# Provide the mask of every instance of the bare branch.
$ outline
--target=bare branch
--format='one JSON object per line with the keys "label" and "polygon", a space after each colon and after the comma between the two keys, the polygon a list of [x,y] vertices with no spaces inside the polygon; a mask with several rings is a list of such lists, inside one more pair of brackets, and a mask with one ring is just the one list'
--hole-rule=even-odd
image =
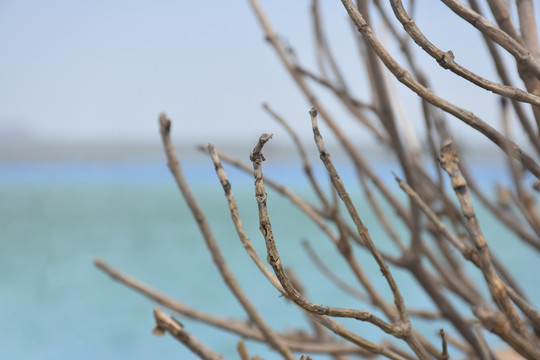
{"label": "bare branch", "polygon": [[463,214],[467,222],[468,228],[480,261],[480,268],[483,273],[493,298],[499,307],[507,317],[508,321],[515,330],[529,342],[531,341],[530,336],[518,314],[508,298],[506,289],[503,282],[495,271],[492,263],[487,243],[480,229],[471,200],[469,196],[467,184],[460,171],[458,166],[459,160],[457,153],[452,146],[452,140],[448,140],[441,146],[441,157],[440,161],[443,168],[451,177],[452,185],[461,204]]}
{"label": "bare branch", "polygon": [[311,185],[318,197],[321,201],[325,209],[328,209],[330,206],[327,200],[315,178],[313,174],[312,168],[307,156],[307,154],[298,136],[286,121],[274,111],[270,107],[268,104],[263,104],[263,108],[279,123],[284,127],[287,132],[291,137],[300,155],[303,165],[303,169]]}
{"label": "bare branch", "polygon": [[455,0],[441,0],[446,5],[459,16],[470,23],[493,41],[497,43],[515,57],[517,63],[522,66],[533,72],[537,78],[540,77],[540,60],[534,56],[518,41],[515,38],[503,31],[479,14]]}
{"label": "bare branch", "polygon": [[454,58],[454,54],[450,51],[444,52],[429,41],[416,25],[413,19],[410,18],[403,6],[401,1],[397,0],[392,0],[391,2],[396,18],[402,23],[404,28],[413,39],[420,46],[431,56],[437,61],[440,66],[453,72],[480,87],[505,97],[539,106],[540,106],[540,97],[517,88],[492,82],[474,73],[457,63]]}
{"label": "bare branch", "polygon": [[220,354],[216,353],[209,348],[184,329],[182,324],[175,319],[166,315],[159,308],[155,308],[154,315],[156,322],[156,327],[154,330],[154,334],[160,334],[164,331],[168,332],[175,338],[182,343],[200,358],[206,360],[222,360],[223,358]]}
{"label": "bare branch", "polygon": [[535,177],[540,178],[540,166],[526,153],[516,144],[507,139],[492,127],[472,113],[456,106],[453,104],[439,97],[410,76],[411,75],[392,58],[375,36],[373,32],[351,0],[342,0],[343,3],[351,18],[366,41],[374,50],[382,61],[398,80],[432,104],[453,115],[467,124],[480,132],[488,138],[500,148],[505,151],[506,144],[510,143],[513,149],[512,153],[506,153],[510,156],[514,155]]}
{"label": "bare branch", "polygon": [[[129,276],[111,267],[98,258],[94,260],[95,265],[116,280],[138,292],[161,305],[181,315],[194,320],[200,321],[214,327],[236,334],[244,338],[262,342],[266,342],[265,338],[258,328],[245,321],[237,320],[208,314],[188,306],[157,291]],[[346,345],[338,342],[328,342],[323,344],[313,339],[297,339],[293,336],[287,335],[279,335],[280,339],[290,347],[293,351],[316,353],[341,354],[359,353],[366,357],[370,353],[365,353],[363,349]]]}
{"label": "bare branch", "polygon": [[243,360],[250,360],[250,357],[246,346],[243,340],[242,339],[238,341],[237,346],[237,350],[240,356],[240,359]]}
{"label": "bare branch", "polygon": [[299,291],[295,288],[286,274],[283,266],[275,243],[267,208],[266,203],[267,195],[264,186],[261,167],[264,157],[261,151],[264,145],[271,137],[272,135],[262,134],[250,157],[253,163],[255,182],[255,195],[259,210],[259,215],[260,229],[265,239],[268,256],[267,261],[272,267],[277,277],[287,294],[288,298],[304,309],[315,314],[337,317],[343,317],[352,318],[373,323],[379,327],[384,331],[391,334],[396,334],[399,338],[401,334],[399,330],[396,331],[391,324],[385,322],[381,319],[366,311],[343,308],[338,308],[322,305],[313,304],[301,295]]}
{"label": "bare branch", "polygon": [[443,328],[440,330],[440,334],[442,342],[442,347],[441,360],[446,360],[450,359],[450,356],[448,352],[447,346],[447,342],[446,335]]}
{"label": "bare branch", "polygon": [[357,228],[358,234],[360,235],[366,246],[379,266],[380,270],[387,281],[394,296],[394,302],[399,314],[399,326],[403,328],[404,334],[402,335],[404,339],[420,358],[429,358],[427,351],[420,343],[411,329],[407,313],[402,296],[388,267],[375,246],[372,241],[367,228],[361,220],[331,160],[328,152],[325,147],[322,137],[318,128],[317,117],[317,110],[313,107],[310,112],[315,141],[319,150],[321,159],[327,170],[338,194],[344,203]]}
{"label": "bare branch", "polygon": [[211,231],[210,227],[184,176],[170,140],[170,131],[171,123],[163,112],[159,118],[161,133],[164,147],[170,169],[194,217],[205,240],[206,244],[219,271],[224,281],[252,320],[262,332],[267,339],[269,344],[282,355],[286,359],[295,359],[294,355],[276,336],[240,287],[224,258]]}

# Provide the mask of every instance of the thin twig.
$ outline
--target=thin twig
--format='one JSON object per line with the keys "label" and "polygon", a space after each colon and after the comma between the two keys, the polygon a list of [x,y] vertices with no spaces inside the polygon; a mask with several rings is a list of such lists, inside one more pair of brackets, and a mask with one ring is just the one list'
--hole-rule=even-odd
{"label": "thin twig", "polygon": [[[359,281],[366,290],[370,297],[372,304],[379,306],[389,318],[393,318],[395,313],[392,308],[387,307],[381,296],[376,290],[369,279],[369,277],[364,273],[353,255],[352,247],[348,246],[342,246],[347,243],[335,234],[325,221],[312,206],[299,196],[286,187],[278,184],[265,176],[265,180],[268,185],[287,198],[313,221],[317,224],[322,231],[329,237],[344,258]],[[225,161],[249,173],[253,174],[252,170],[248,168],[245,164],[222,152],[217,152],[218,156]],[[339,225],[340,231],[347,226],[340,220],[333,218]],[[269,279],[275,286],[274,280]],[[278,290],[283,290],[279,285]]]}
{"label": "thin twig", "polygon": [[517,42],[521,44],[523,43],[523,39],[522,39],[514,25],[513,25],[510,13],[510,9],[508,7],[509,4],[504,0],[486,0],[496,21],[500,28],[513,39]]}
{"label": "thin twig", "polygon": [[265,33],[267,39],[276,51],[280,59],[306,97],[310,104],[317,108],[322,117],[337,137],[344,148],[353,161],[357,174],[361,173],[365,173],[384,196],[392,205],[401,218],[408,223],[412,221],[409,213],[405,210],[401,204],[386,187],[383,181],[377,175],[357,150],[339,127],[336,122],[320,101],[317,98],[306,83],[301,75],[296,70],[297,65],[289,58],[286,50],[281,43],[277,35],[263,11],[258,0],[250,0],[250,3]]}
{"label": "thin twig", "polygon": [[[323,274],[338,287],[350,295],[361,301],[368,301],[367,296],[344,281],[329,268],[317,254],[307,240],[303,240],[302,244],[310,259]],[[442,318],[441,314],[438,314],[423,310],[419,310],[407,309],[408,315],[420,318],[433,320]]]}
{"label": "thin twig", "polygon": [[[506,85],[513,86],[499,50],[500,48],[496,46],[494,42],[486,35],[483,32],[482,35],[487,46],[496,69],[502,83]],[[512,99],[511,101],[515,112],[526,134],[538,153],[540,153],[540,140],[535,132],[525,111],[521,103]],[[480,8],[476,0],[469,0],[470,8],[481,15]]]}
{"label": "thin twig", "polygon": [[535,250],[540,251],[540,242],[539,238],[530,233],[526,228],[526,226],[517,219],[507,212],[502,211],[502,209],[494,204],[479,187],[474,180],[466,166],[461,167],[462,174],[473,192],[483,204],[486,207],[509,229],[521,238],[526,243],[534,248]]}
{"label": "thin twig", "polygon": [[453,72],[480,87],[505,97],[528,103],[535,105],[540,106],[540,97],[536,95],[527,92],[518,88],[492,82],[474,73],[462,66],[454,60],[454,56],[451,51],[443,52],[427,39],[407,13],[404,8],[401,1],[397,0],[390,0],[396,18],[402,23],[404,28],[414,41],[425,51],[438,62],[440,66]]}
{"label": "thin twig", "polygon": [[328,267],[324,264],[323,260],[319,257],[315,251],[311,246],[307,240],[303,240],[302,245],[311,261],[312,261],[321,272],[325,276],[338,287],[350,295],[361,301],[365,302],[369,300],[366,295],[350,285],[346,282],[339,276],[338,276]]}
{"label": "thin twig", "polygon": [[447,344],[447,340],[446,335],[444,331],[444,329],[440,329],[440,333],[442,344],[442,350],[440,359],[442,360],[446,360],[450,359],[450,356],[448,352]]}
{"label": "thin twig", "polygon": [[265,239],[268,254],[267,261],[272,267],[276,275],[287,294],[288,298],[304,309],[315,314],[337,317],[343,317],[352,318],[373,323],[384,331],[390,334],[396,334],[399,338],[401,334],[399,330],[395,330],[393,326],[367,311],[363,311],[347,308],[338,308],[329,306],[314,304],[301,295],[299,291],[295,288],[286,274],[279,255],[275,242],[266,204],[267,195],[264,186],[261,167],[262,162],[265,160],[261,151],[265,143],[273,136],[268,134],[262,134],[254,149],[250,157],[253,163],[255,182],[255,195],[259,211],[259,217],[260,229]]}
{"label": "thin twig", "polygon": [[243,246],[250,257],[259,269],[275,288],[284,295],[286,294],[278,280],[259,257],[244,229],[238,210],[238,206],[233,193],[231,185],[217,153],[213,145],[209,144],[207,150],[214,164],[215,170],[225,193],[227,199],[232,220],[238,235],[241,241]]}
{"label": "thin twig", "polygon": [[[411,197],[415,200],[431,222],[435,225],[436,229],[447,238],[452,245],[461,252],[464,258],[470,261],[479,268],[482,266],[476,252],[449,231],[446,226],[437,216],[423,201],[416,192],[400,179],[396,178],[397,181],[401,188]],[[507,284],[504,284],[509,297],[523,312],[536,327],[540,327],[540,313],[531,305],[511,286]]]}
{"label": "thin twig", "polygon": [[237,344],[237,350],[240,356],[240,359],[243,360],[250,360],[249,352],[248,351],[244,341],[241,339],[240,339]]}
{"label": "thin twig", "polygon": [[467,183],[461,174],[458,166],[459,160],[457,153],[452,146],[452,140],[448,140],[441,146],[441,165],[451,178],[452,184],[462,208],[463,215],[467,221],[468,228],[480,261],[480,268],[483,273],[493,298],[499,307],[507,317],[508,321],[515,330],[528,341],[531,341],[530,336],[525,327],[517,312],[508,298],[506,289],[503,282],[495,271],[491,259],[487,243],[481,231],[468,191]]}
{"label": "thin twig", "polygon": [[287,122],[272,109],[267,103],[263,104],[263,109],[267,111],[271,116],[273,118],[284,127],[288,134],[291,136],[301,158],[303,166],[303,169],[311,185],[318,197],[322,202],[325,209],[328,209],[330,206],[327,200],[313,174],[313,171],[310,163],[308,159],[307,154],[298,136]]}
{"label": "thin twig", "polygon": [[[505,145],[509,142],[504,136],[484,121],[472,113],[455,105],[436,95],[431,91],[423,86],[408,73],[385,49],[376,37],[373,32],[351,0],[341,0],[349,15],[366,41],[373,49],[385,65],[394,75],[397,79],[427,101],[458,118],[484,135],[505,152]],[[518,160],[536,177],[540,179],[540,166],[526,153],[516,144],[511,141],[511,145],[514,150],[509,156],[516,155]],[[539,63],[539,72],[540,74],[540,61]]]}
{"label": "thin twig", "polygon": [[156,327],[154,330],[154,334],[160,335],[165,331],[166,331],[183,344],[199,357],[204,360],[223,360],[223,357],[209,348],[192,335],[185,330],[182,324],[175,319],[166,315],[165,313],[158,308],[154,308],[154,315],[156,322]]}
{"label": "thin twig", "polygon": [[371,342],[346,329],[342,324],[326,316],[317,316],[314,314],[312,314],[313,318],[320,323],[338,335],[345,339],[374,354],[378,354],[386,357],[390,359],[397,360],[409,359],[410,357],[405,357],[390,349],[390,346],[382,346]]}
{"label": "thin twig", "polygon": [[[199,321],[209,325],[238,335],[244,338],[262,342],[266,342],[265,338],[258,328],[253,326],[248,322],[209,314],[186,305],[164,294],[159,292],[145,284],[113,268],[98,258],[94,260],[96,266],[114,279],[172,311],[188,318]],[[279,335],[280,339],[290,348],[294,351],[316,353],[341,354],[356,353],[367,355],[364,350],[357,347],[353,347],[337,342],[328,342],[323,344],[311,338],[297,339],[289,335]]]}
{"label": "thin twig", "polygon": [[277,337],[261,315],[259,313],[243,291],[238,283],[231,270],[226,263],[204,214],[191,190],[184,176],[179,162],[175,154],[170,137],[171,122],[163,112],[159,117],[160,129],[162,139],[170,170],[196,221],[202,234],[212,258],[218,269],[224,281],[248,315],[261,331],[268,341],[269,345],[277,351],[285,358],[290,360],[295,359],[294,355]]}
{"label": "thin twig", "polygon": [[492,23],[477,13],[455,0],[443,0],[441,1],[462,18],[470,23],[493,41],[497,43],[515,57],[517,63],[531,71],[538,77],[540,77],[540,60],[532,55],[522,44],[513,37],[500,29]]}
{"label": "thin twig", "polygon": [[393,277],[390,270],[372,241],[368,230],[361,220],[355,208],[345,187],[334,166],[326,149],[318,127],[317,118],[317,110],[313,107],[310,111],[314,136],[316,144],[319,150],[321,159],[325,166],[330,176],[336,190],[346,207],[357,228],[358,233],[361,237],[368,249],[379,266],[379,268],[386,280],[394,296],[394,301],[400,317],[399,322],[400,327],[403,327],[403,335],[404,339],[419,358],[430,358],[426,350],[416,337],[411,328],[406,309],[403,300],[403,298]]}
{"label": "thin twig", "polygon": [[324,76],[328,78],[325,68],[325,64],[326,62],[334,74],[338,83],[341,88],[346,88],[346,84],[344,78],[330,49],[329,43],[324,35],[319,6],[319,0],[313,0],[311,8],[313,28],[315,36],[317,61],[318,63],[319,69]]}
{"label": "thin twig", "polygon": [[496,334],[501,338],[516,351],[528,359],[540,359],[540,352],[536,346],[514,330],[512,324],[510,324],[502,313],[498,312],[494,312],[487,309],[484,307],[480,306],[473,309],[474,313],[480,320],[486,329]]}

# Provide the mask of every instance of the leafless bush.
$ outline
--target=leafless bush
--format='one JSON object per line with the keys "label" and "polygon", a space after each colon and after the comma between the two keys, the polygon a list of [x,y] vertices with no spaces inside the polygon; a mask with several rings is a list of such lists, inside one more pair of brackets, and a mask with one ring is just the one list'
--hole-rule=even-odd
{"label": "leafless bush", "polygon": [[[170,169],[196,221],[222,278],[246,312],[250,322],[226,319],[199,311],[159,293],[96,259],[96,265],[113,277],[174,312],[236,334],[242,338],[266,343],[284,358],[294,359],[294,353],[329,354],[336,358],[381,356],[393,359],[449,359],[448,343],[452,345],[453,357],[491,359],[498,356],[484,341],[484,331],[493,332],[515,352],[529,359],[540,359],[540,314],[529,302],[521,286],[491,251],[477,220],[474,204],[478,201],[515,236],[507,241],[523,241],[531,251],[540,251],[540,219],[532,192],[539,189],[540,166],[535,159],[540,153],[540,54],[532,0],[515,1],[519,30],[511,21],[509,4],[501,0],[487,0],[497,25],[482,16],[477,0],[469,0],[469,7],[452,0],[441,0],[449,9],[476,28],[483,36],[501,82],[485,79],[457,62],[452,52],[439,49],[418,28],[400,0],[389,0],[393,14],[405,31],[400,31],[381,1],[342,1],[356,32],[357,45],[370,80],[371,102],[359,100],[350,90],[325,37],[318,1],[312,3],[313,29],[317,46],[317,73],[302,66],[289,48],[285,47],[256,0],[250,2],[270,45],[313,108],[309,112],[315,142],[334,189],[328,194],[313,175],[312,167],[298,137],[287,123],[266,104],[263,108],[290,132],[302,158],[304,171],[319,200],[319,205],[315,206],[285,187],[263,176],[263,146],[273,136],[263,133],[250,156],[251,166],[209,147],[204,149],[210,155],[226,195],[232,220],[244,249],[271,284],[309,318],[313,328],[312,333],[281,333],[271,328],[238,284],[221,253],[208,222],[184,177],[170,140],[171,123],[163,113],[159,116],[160,129]],[[273,187],[307,215],[335,246],[363,288],[363,293],[331,271],[307,243],[305,249],[321,271],[346,291],[381,311],[381,317],[363,309],[343,308],[313,303],[305,294],[299,281],[281,262],[266,204],[266,186]],[[412,57],[415,42],[442,67],[480,87],[501,96],[502,133],[474,114],[436,95],[427,77]],[[460,151],[452,139],[446,122],[460,120],[487,138],[506,155],[513,186],[500,187],[498,195],[486,194],[475,182],[466,166],[460,160]],[[314,85],[330,90],[355,120],[396,156],[405,179],[395,178],[400,187],[408,196],[408,202],[390,190],[312,89]],[[387,254],[375,245],[331,160],[318,125],[319,119],[325,122],[352,162],[368,203],[399,252],[399,256]],[[243,228],[233,193],[222,160],[254,175],[260,227],[266,245],[268,268],[254,249]],[[417,94],[422,107],[426,140],[418,141],[419,134],[403,132],[398,124],[403,121],[393,104],[396,94],[389,89],[384,67],[409,89]],[[404,269],[412,275],[438,308],[436,313],[407,308],[392,271],[396,268]],[[168,332],[203,359],[223,358],[187,333],[179,322],[156,308],[156,335]],[[354,252],[359,248],[365,248],[376,262],[393,295],[393,302],[387,301],[372,284],[374,274],[365,273]],[[386,50],[372,30],[370,21],[375,10],[403,52],[406,65],[399,64]],[[351,331],[339,322],[339,318],[350,318],[369,323],[385,332],[389,337],[379,345]],[[421,318],[441,323],[440,344],[416,330],[410,318]],[[528,153],[511,139],[510,128],[512,119],[510,105],[526,136]],[[381,209],[380,197],[389,203],[407,230],[398,230]],[[483,276],[484,284],[473,283],[462,265],[471,262]],[[501,54],[503,50],[515,59],[515,67],[504,67]],[[237,350],[242,359],[250,359],[245,343],[240,339]],[[468,304],[472,319],[456,306],[454,298]],[[510,79],[515,70],[522,80],[525,90],[513,85]],[[486,296],[478,289],[486,285],[491,296]],[[407,4],[412,13],[415,4],[412,0]],[[426,143],[425,150],[412,145]],[[454,191],[444,185],[449,179]]]}

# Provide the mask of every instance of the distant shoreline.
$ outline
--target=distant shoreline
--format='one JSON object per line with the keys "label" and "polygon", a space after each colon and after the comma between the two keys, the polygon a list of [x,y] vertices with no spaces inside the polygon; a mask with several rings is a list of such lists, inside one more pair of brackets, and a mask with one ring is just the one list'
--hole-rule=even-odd
{"label": "distant shoreline", "polygon": [[[163,150],[160,143],[138,142],[66,142],[40,141],[24,139],[20,141],[9,140],[0,142],[0,162],[36,162],[57,163],[77,161],[82,162],[102,163],[132,161],[159,161],[164,159]],[[287,143],[269,143],[266,148],[268,160],[281,161],[289,163],[298,161],[299,157],[296,149],[288,140]],[[475,148],[463,146],[468,161],[496,163],[504,161],[504,154],[494,146],[487,148]],[[215,144],[218,149],[246,161],[249,155],[252,145],[246,141],[239,141],[233,143]],[[206,156],[196,149],[202,143],[186,142],[176,142],[176,149],[181,159],[198,161]],[[385,162],[395,162],[394,158],[388,155],[387,151],[368,144],[363,146],[358,146],[360,152],[368,161]],[[345,160],[347,157],[342,147],[329,142],[328,148],[332,156],[336,161]],[[313,144],[303,142],[311,159],[318,159],[318,154]]]}

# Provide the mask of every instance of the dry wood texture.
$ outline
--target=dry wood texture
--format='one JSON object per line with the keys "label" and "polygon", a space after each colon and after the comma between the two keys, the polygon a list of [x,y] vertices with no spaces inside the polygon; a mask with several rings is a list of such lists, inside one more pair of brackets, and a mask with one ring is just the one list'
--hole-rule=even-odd
{"label": "dry wood texture", "polygon": [[[353,92],[327,37],[320,2],[313,0],[310,5],[317,71],[301,63],[290,46],[285,47],[258,0],[249,0],[267,41],[311,107],[304,120],[315,140],[309,149],[288,121],[266,103],[262,108],[288,132],[296,147],[307,184],[313,189],[314,199],[305,199],[286,185],[287,179],[273,179],[263,174],[264,160],[263,149],[273,135],[262,134],[249,157],[250,165],[210,146],[199,148],[209,155],[226,198],[230,216],[242,248],[264,276],[260,286],[269,285],[307,317],[309,326],[288,332],[272,329],[241,287],[224,259],[211,226],[185,178],[170,137],[171,122],[164,113],[158,119],[168,166],[201,232],[210,254],[224,282],[246,313],[243,319],[226,318],[200,311],[162,294],[97,259],[95,265],[118,281],[189,320],[200,321],[238,336],[236,349],[241,360],[260,358],[249,354],[249,341],[263,342],[283,359],[310,359],[320,353],[338,359],[382,357],[393,359],[499,359],[515,356],[540,360],[540,313],[529,298],[528,289],[494,251],[476,212],[481,208],[508,229],[508,246],[520,242],[532,252],[540,252],[540,214],[536,206],[536,192],[540,187],[540,166],[536,157],[540,152],[540,53],[533,1],[487,0],[490,15],[483,15],[481,3],[471,0],[468,5],[452,0],[442,1],[454,15],[471,24],[470,33],[478,32],[486,42],[485,58],[491,60],[500,79],[487,79],[458,62],[451,51],[443,51],[416,25],[414,11],[422,2],[341,0],[352,27],[371,96],[367,100]],[[325,279],[357,301],[354,309],[314,302],[308,297],[309,291],[291,269],[285,268],[272,225],[267,185],[310,219],[315,229],[306,229],[306,234],[317,229],[335,246],[345,268],[354,275],[354,282],[348,281],[329,265],[307,234],[303,242],[307,254]],[[437,86],[415,59],[415,54],[424,52],[444,69],[492,95],[500,96],[500,125],[484,119],[436,94]],[[490,192],[476,182],[473,170],[465,163],[468,154],[459,150],[460,137],[453,138],[447,122],[456,119],[468,125],[469,131],[488,138],[512,181]],[[385,182],[357,147],[357,142],[333,115],[319,89],[331,97],[396,160],[397,185]],[[262,239],[253,239],[266,243],[266,265],[246,232],[226,169],[230,165],[252,176]],[[170,334],[202,359],[219,359],[223,356],[203,344],[178,321],[155,308],[156,335]],[[365,199],[354,202],[333,162],[321,129],[329,129],[351,162]],[[393,82],[400,82],[417,95],[426,131],[415,132],[398,104]],[[395,272],[407,272],[437,308],[433,311],[417,308],[402,293],[407,284],[397,280]],[[369,207],[394,250],[382,249],[357,209]],[[345,327],[344,317],[378,328],[386,338],[378,343]],[[395,57],[373,31],[375,18],[382,22],[403,56]],[[483,336],[486,331],[495,334],[509,349],[499,357]],[[418,331],[418,318],[438,325],[438,337]],[[364,250],[378,267],[379,273],[369,273],[357,256]],[[525,134],[516,142],[513,122],[518,123]],[[315,166],[321,166],[328,175],[322,180],[315,176]],[[310,162],[310,153],[317,151],[322,164]],[[387,299],[379,289],[383,284],[389,290]],[[502,58],[516,61],[507,67]],[[482,276],[472,278],[472,271]]]}

